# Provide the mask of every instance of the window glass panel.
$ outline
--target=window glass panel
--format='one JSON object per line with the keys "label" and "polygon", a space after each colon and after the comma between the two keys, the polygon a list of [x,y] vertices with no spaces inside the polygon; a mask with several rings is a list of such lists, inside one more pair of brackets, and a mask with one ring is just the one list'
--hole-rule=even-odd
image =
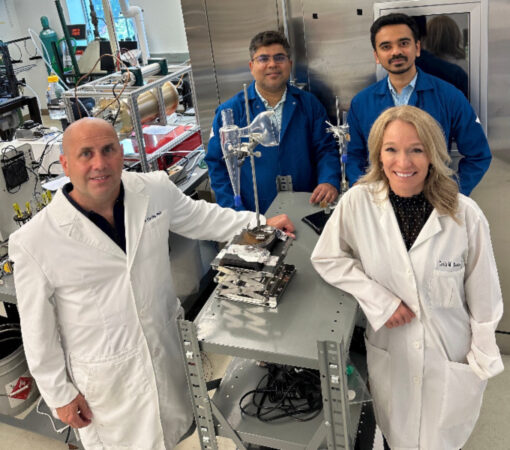
{"label": "window glass panel", "polygon": [[469,98],[469,13],[452,13],[448,14],[435,14],[419,16],[414,16],[420,28],[422,49],[422,55],[417,60],[416,64],[425,71],[445,80],[454,85]]}
{"label": "window glass panel", "polygon": [[[90,18],[90,0],[67,0],[67,4],[71,23],[87,23],[87,33],[89,41],[93,39],[93,30]],[[111,7],[118,39],[121,40],[136,40],[136,34],[132,19],[124,18],[122,15],[120,5],[118,0],[110,0]],[[103,5],[101,0],[91,0],[98,19],[98,29],[100,37],[108,40],[108,34],[106,24],[104,17]]]}

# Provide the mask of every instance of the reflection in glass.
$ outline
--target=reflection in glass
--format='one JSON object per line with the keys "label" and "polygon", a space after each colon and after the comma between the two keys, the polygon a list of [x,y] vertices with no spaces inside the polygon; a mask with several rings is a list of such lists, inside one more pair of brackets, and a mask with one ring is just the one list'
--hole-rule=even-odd
{"label": "reflection in glass", "polygon": [[469,33],[468,26],[469,14],[462,14],[419,16],[415,18],[419,25],[422,37],[422,49],[421,56],[416,61],[417,66],[426,72],[438,77],[452,84],[462,91],[467,98],[469,98],[469,81],[468,77],[469,69]]}

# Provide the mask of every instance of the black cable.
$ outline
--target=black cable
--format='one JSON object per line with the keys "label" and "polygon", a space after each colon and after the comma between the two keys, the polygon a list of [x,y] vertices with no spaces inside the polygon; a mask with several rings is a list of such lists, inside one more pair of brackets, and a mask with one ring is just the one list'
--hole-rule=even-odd
{"label": "black cable", "polygon": [[55,136],[46,142],[45,146],[41,155],[38,162],[40,167],[42,167],[42,163],[47,150],[50,148],[50,144],[58,138],[62,133],[61,131],[57,131]]}
{"label": "black cable", "polygon": [[116,101],[117,101],[118,107],[116,114],[113,119],[112,126],[114,126],[119,115],[121,107],[121,104],[119,98],[115,92],[115,89],[120,82],[120,80],[113,85],[112,89],[112,93]]}
{"label": "black cable", "polygon": [[52,178],[53,174],[51,174],[51,167],[56,164],[61,164],[59,160],[58,160],[51,162],[47,169],[47,176]]}
{"label": "black cable", "polygon": [[17,60],[14,60],[12,57],[10,58],[12,63],[22,62],[22,51],[18,44],[14,42],[11,42],[6,45],[15,45],[19,52],[19,56]]}
{"label": "black cable", "polygon": [[[33,197],[37,202],[37,196],[36,198],[37,190],[37,186],[40,182],[39,176],[38,175],[32,168],[27,165],[25,165],[26,168],[31,172],[32,172],[35,178],[35,181],[33,193]],[[41,184],[41,188],[42,190],[42,186]]]}
{"label": "black cable", "polygon": [[[244,394],[238,402],[242,413],[259,419],[264,422],[270,422],[281,419],[288,418],[299,421],[309,421],[316,417],[322,410],[322,400],[320,378],[317,371],[296,368],[272,364],[267,364],[267,372],[260,380],[256,388]],[[246,401],[251,395],[251,401]]]}

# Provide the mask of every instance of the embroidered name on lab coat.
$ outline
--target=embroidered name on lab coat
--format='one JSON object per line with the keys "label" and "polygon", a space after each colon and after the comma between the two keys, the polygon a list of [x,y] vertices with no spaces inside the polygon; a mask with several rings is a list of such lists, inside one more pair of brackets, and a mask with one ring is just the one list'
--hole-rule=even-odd
{"label": "embroidered name on lab coat", "polygon": [[464,266],[464,262],[461,260],[457,260],[441,259],[437,262],[436,266],[436,270],[442,271],[453,272],[461,270]]}
{"label": "embroidered name on lab coat", "polygon": [[145,218],[145,223],[147,223],[155,219],[162,214],[162,211],[159,211],[154,214]]}

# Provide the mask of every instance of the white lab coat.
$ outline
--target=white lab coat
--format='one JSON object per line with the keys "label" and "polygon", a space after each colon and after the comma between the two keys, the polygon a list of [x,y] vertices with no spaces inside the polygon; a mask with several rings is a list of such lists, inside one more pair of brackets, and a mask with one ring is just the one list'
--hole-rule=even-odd
{"label": "white lab coat", "polygon": [[[370,388],[373,397],[377,421],[393,450],[416,449],[425,450],[460,449],[467,440],[479,415],[486,379],[501,372],[503,365],[495,339],[495,330],[503,311],[502,297],[486,219],[474,201],[459,194],[458,224],[449,216],[440,214],[434,209],[412,247],[407,251],[386,189],[378,192],[382,184],[355,186],[343,196],[322,234],[312,255],[313,266],[327,282],[355,296],[368,319],[366,341]],[[399,304],[401,299],[417,314],[410,324],[391,329],[384,326]]]}
{"label": "white lab coat", "polygon": [[191,425],[192,412],[181,353],[176,323],[181,307],[174,293],[167,241],[169,229],[192,239],[226,240],[243,226],[255,220],[252,212],[240,213],[201,201],[194,201],[182,194],[163,172],[148,174],[124,173],[126,254],[103,232],[72,205],[59,190],[51,204],[10,237],[9,253],[15,263],[14,275],[25,350],[30,369],[47,404],[53,408],[63,406],[73,400],[79,391],[86,397],[94,416],[91,425],[79,430],[86,449],[120,449],[155,450],[172,448]]}

